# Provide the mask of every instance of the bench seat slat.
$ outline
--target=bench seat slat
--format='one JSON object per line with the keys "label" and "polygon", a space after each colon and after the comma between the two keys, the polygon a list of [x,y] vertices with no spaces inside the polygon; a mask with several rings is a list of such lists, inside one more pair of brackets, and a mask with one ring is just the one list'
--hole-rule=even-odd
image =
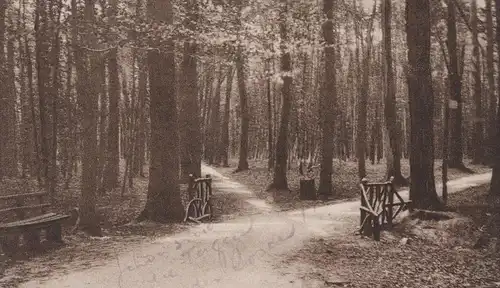
{"label": "bench seat slat", "polygon": [[58,215],[54,213],[50,213],[45,215],[45,218],[40,217],[35,217],[28,219],[20,221],[11,222],[3,224],[0,224],[0,231],[13,230],[21,229],[32,226],[38,226],[38,225],[42,226],[51,224],[51,223],[66,219],[70,217],[69,215]]}
{"label": "bench seat slat", "polygon": [[45,204],[31,205],[23,206],[0,209],[0,213],[14,211],[22,210],[35,209],[43,208],[51,206],[51,204],[47,203],[43,203]]}
{"label": "bench seat slat", "polygon": [[34,193],[16,194],[1,196],[0,197],[0,201],[5,200],[7,200],[19,198],[28,197],[42,196],[49,195],[45,192],[34,192]]}

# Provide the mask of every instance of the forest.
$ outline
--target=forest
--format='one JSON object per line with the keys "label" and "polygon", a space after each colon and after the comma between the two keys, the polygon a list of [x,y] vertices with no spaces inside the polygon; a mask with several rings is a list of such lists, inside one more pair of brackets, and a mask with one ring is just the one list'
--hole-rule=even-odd
{"label": "forest", "polygon": [[[359,185],[364,178],[382,182],[392,178],[398,188],[408,187],[413,209],[448,211],[448,181],[492,170],[487,195],[500,198],[500,0],[107,0],[0,0],[0,187],[0,198],[15,193],[46,193],[55,210],[78,217],[74,229],[98,238],[130,222],[180,223],[184,218],[190,175],[202,177],[215,171],[244,184],[269,204],[293,208],[329,204],[337,200],[359,200]],[[219,192],[215,183],[214,193],[220,214],[240,213],[238,198]],[[314,189],[320,200],[298,205],[299,179],[317,179]]]}
{"label": "forest", "polygon": [[500,1],[456,0],[381,1],[339,0],[308,1],[222,0],[130,0],[12,1],[0,0],[0,102],[0,177],[3,183],[30,183],[49,194],[52,203],[61,203],[71,193],[79,200],[75,203],[79,210],[79,228],[92,235],[102,235],[98,204],[111,195],[120,201],[132,193],[144,194],[143,206],[134,217],[139,221],[180,222],[184,216],[185,185],[191,174],[202,177],[202,165],[231,169],[233,175],[266,173],[266,193],[284,194],[297,192],[289,183],[297,180],[299,167],[315,171],[318,181],[317,193],[324,200],[342,198],[342,189],[335,182],[341,175],[337,166],[352,167],[353,189],[376,167],[381,181],[393,176],[398,186],[408,186],[415,208],[444,210],[447,194],[439,197],[435,182],[448,182],[448,169],[471,175],[476,166],[493,167],[490,194],[500,194],[500,60]]}

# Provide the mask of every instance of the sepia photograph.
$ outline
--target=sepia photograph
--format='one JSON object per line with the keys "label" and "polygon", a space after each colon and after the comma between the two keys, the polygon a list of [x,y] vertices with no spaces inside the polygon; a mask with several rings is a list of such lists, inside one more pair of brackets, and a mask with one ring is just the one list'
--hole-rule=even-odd
{"label": "sepia photograph", "polygon": [[500,288],[500,0],[0,0],[0,288],[365,288]]}

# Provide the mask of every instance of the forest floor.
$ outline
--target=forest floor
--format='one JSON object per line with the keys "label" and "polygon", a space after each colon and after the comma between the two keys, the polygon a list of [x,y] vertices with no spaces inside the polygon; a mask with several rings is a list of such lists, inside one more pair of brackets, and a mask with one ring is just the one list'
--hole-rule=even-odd
{"label": "forest floor", "polygon": [[[267,169],[267,160],[249,160],[249,170],[234,173],[235,167],[237,167],[238,159],[234,158],[229,161],[230,167],[217,167],[216,169],[225,176],[230,178],[250,188],[260,199],[264,199],[267,203],[272,204],[282,211],[292,210],[332,204],[344,201],[354,200],[359,198],[359,182],[357,162],[351,161],[341,161],[338,159],[334,159],[333,170],[333,189],[335,195],[328,200],[304,201],[299,199],[299,191],[301,175],[299,173],[298,163],[292,164],[287,173],[288,184],[290,192],[273,193],[267,190],[273,178],[273,171]],[[371,181],[385,181],[386,162],[384,160],[373,165],[369,162],[366,163],[367,178]],[[477,174],[486,173],[492,169],[488,166],[472,164],[470,160],[464,160],[465,165]],[[448,179],[451,180],[471,175],[471,174],[455,169],[448,169]],[[442,160],[437,160],[434,166],[436,183],[441,182],[442,172]],[[402,159],[401,164],[402,168],[402,172],[405,177],[409,177],[409,161],[406,159]],[[319,168],[313,169],[316,188],[317,190],[319,183]]]}
{"label": "forest floor", "polygon": [[[70,225],[64,228],[65,233],[64,237],[65,243],[62,247],[48,247],[49,251],[34,255],[25,253],[16,259],[7,259],[0,254],[0,287],[18,287],[18,283],[33,279],[46,278],[55,274],[63,275],[80,270],[88,270],[96,267],[109,265],[109,258],[133,251],[141,251],[146,247],[152,246],[151,242],[164,239],[170,235],[183,235],[192,233],[196,226],[184,224],[164,225],[149,223],[135,223],[133,220],[144,206],[146,198],[147,178],[136,178],[133,188],[127,190],[122,199],[119,189],[102,196],[98,203],[104,237],[100,238],[89,237],[81,233],[69,234]],[[214,227],[227,238],[226,222],[232,223],[255,217],[264,221],[262,225],[276,227],[271,230],[258,231],[267,235],[263,239],[281,233],[286,233],[289,228],[290,216],[284,214],[282,205],[263,200],[261,194],[259,199],[253,194],[252,184],[248,188],[239,183],[238,178],[245,173],[252,175],[256,169],[238,174],[230,174],[227,169],[204,167],[204,173],[215,175],[215,212]],[[294,224],[301,219],[306,211],[311,211],[308,223],[294,225],[296,242],[293,247],[302,247],[301,241],[310,238],[311,233],[325,236],[333,234],[342,235],[345,229],[354,230],[357,222],[356,213],[338,216],[345,220],[338,222],[334,219],[333,224],[343,223],[340,230],[337,224],[330,234],[312,224],[315,217],[319,217],[319,227],[332,224],[330,213],[334,206],[325,206],[322,213],[328,216],[318,216],[320,209],[305,210],[306,205],[318,206],[332,203],[316,202],[294,207],[302,209],[291,211]],[[80,192],[76,183],[72,183],[67,191],[61,187],[54,210],[67,213],[77,205]],[[20,191],[31,192],[38,190],[35,182],[23,181],[21,185],[18,181],[5,181],[0,186],[1,194],[14,194]],[[356,210],[357,202],[347,202],[337,207],[350,207]],[[194,236],[190,236],[191,240],[199,236],[199,232],[195,232]],[[316,281],[312,276],[306,281]],[[259,181],[263,178],[256,177],[254,181]],[[304,287],[324,287],[322,286],[300,286]],[[220,175],[220,171],[228,176]],[[373,167],[368,166],[369,172]],[[267,275],[272,279],[273,275]]]}
{"label": "forest floor", "polygon": [[[42,277],[48,275],[55,270],[65,271],[69,269],[84,269],[101,265],[110,255],[132,250],[146,242],[187,230],[192,225],[186,224],[171,224],[167,225],[148,222],[136,223],[135,219],[144,207],[147,197],[148,177],[136,177],[132,188],[126,187],[125,193],[121,196],[121,186],[99,197],[97,204],[97,210],[100,218],[103,237],[91,237],[80,231],[70,232],[75,222],[73,218],[63,224],[63,233],[64,245],[48,246],[47,242],[42,242],[42,250],[37,252],[20,251],[15,258],[9,258],[0,250],[0,287],[16,287],[17,283],[25,280],[25,274],[34,277]],[[255,207],[244,201],[248,196],[225,190],[217,187],[214,197],[214,217],[212,221],[217,223],[243,215],[250,215],[256,213]],[[62,183],[56,190],[55,204],[51,207],[51,211],[69,215],[72,209],[78,205],[80,195],[79,182],[76,178],[69,184],[68,190]],[[38,185],[36,180],[22,179],[11,180],[5,179],[0,184],[0,196],[44,191]],[[0,222],[7,221],[12,219],[0,219]],[[186,187],[181,185],[181,190],[185,191]],[[209,173],[214,170],[209,170],[204,173]]]}
{"label": "forest floor", "polygon": [[500,287],[500,210],[487,196],[489,185],[484,185],[467,189],[450,195],[449,206],[456,213],[447,213],[451,218],[438,221],[406,217],[402,222],[391,231],[382,231],[381,242],[376,242],[372,239],[349,234],[339,237],[317,237],[287,259],[284,263],[298,262],[311,264],[311,270],[303,273],[299,277],[330,287],[404,287],[408,288],[435,287],[478,287],[487,288]]}

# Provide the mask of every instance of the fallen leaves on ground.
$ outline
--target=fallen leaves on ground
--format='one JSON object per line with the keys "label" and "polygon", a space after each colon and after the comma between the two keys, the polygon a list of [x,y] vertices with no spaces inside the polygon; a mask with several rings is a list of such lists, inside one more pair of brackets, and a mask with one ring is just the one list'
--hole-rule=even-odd
{"label": "fallen leaves on ground", "polygon": [[383,231],[380,242],[375,242],[374,239],[352,234],[338,237],[315,239],[287,260],[287,262],[300,261],[308,263],[316,270],[316,276],[306,273],[304,277],[315,278],[323,281],[324,287],[331,287],[326,281],[330,275],[344,279],[346,283],[337,283],[334,287],[419,287],[499,287],[500,277],[500,249],[497,245],[500,230],[490,229],[493,234],[489,235],[490,244],[481,249],[473,249],[480,234],[479,230],[488,220],[489,209],[494,209],[487,201],[488,185],[468,189],[450,196],[450,207],[459,213],[456,218],[440,221],[424,221],[407,217],[391,231]]}

